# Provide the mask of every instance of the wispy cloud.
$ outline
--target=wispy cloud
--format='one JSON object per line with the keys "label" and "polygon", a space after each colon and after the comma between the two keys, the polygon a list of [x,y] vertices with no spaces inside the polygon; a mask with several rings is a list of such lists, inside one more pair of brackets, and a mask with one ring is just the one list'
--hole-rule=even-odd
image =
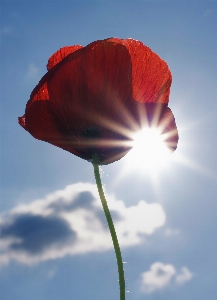
{"label": "wispy cloud", "polygon": [[12,30],[11,26],[5,25],[0,28],[0,33],[5,36],[10,35],[11,35],[13,31]]}
{"label": "wispy cloud", "polygon": [[204,16],[205,18],[211,15],[213,15],[214,11],[212,10],[206,10],[204,14]]}
{"label": "wispy cloud", "polygon": [[167,237],[176,236],[180,234],[180,230],[176,229],[173,229],[168,227],[168,228],[165,229],[165,234]]}
{"label": "wispy cloud", "polygon": [[187,267],[182,267],[181,270],[182,271],[178,274],[177,275],[175,279],[176,283],[181,285],[188,281],[192,279],[193,275],[189,270]]}
{"label": "wispy cloud", "polygon": [[141,274],[141,291],[148,294],[148,293],[152,293],[156,291],[161,290],[169,286],[174,284],[177,285],[181,285],[188,281],[192,279],[193,275],[189,270],[187,267],[182,267],[180,272],[178,272],[174,266],[170,264],[164,264],[161,262],[156,262],[150,266],[150,270],[147,271]]}
{"label": "wispy cloud", "polygon": [[[22,204],[16,207],[2,216],[1,221],[1,240],[2,250],[0,255],[2,263],[6,264],[13,260],[30,265],[44,260],[61,258],[67,255],[73,255],[91,252],[92,251],[106,251],[112,247],[112,243],[96,187],[95,185],[87,183],[78,183],[66,187],[64,190],[57,191],[47,196],[43,199],[37,200],[27,205]],[[126,207],[123,201],[117,200],[115,196],[107,194],[106,196],[114,221],[121,246],[123,247],[135,245],[142,241],[144,235],[152,235],[156,229],[164,225],[166,217],[163,209],[161,205],[156,203],[148,204],[142,199],[136,206]]]}
{"label": "wispy cloud", "polygon": [[38,77],[39,73],[39,69],[34,63],[30,63],[28,66],[27,75],[26,73],[27,78],[33,78]]}

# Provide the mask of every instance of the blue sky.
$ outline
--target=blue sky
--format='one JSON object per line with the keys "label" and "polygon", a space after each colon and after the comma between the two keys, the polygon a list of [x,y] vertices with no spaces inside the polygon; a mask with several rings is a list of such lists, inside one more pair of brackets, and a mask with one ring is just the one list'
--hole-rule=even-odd
{"label": "blue sky", "polygon": [[125,265],[128,300],[206,299],[215,300],[217,296],[217,234],[216,214],[217,210],[217,141],[216,137],[217,123],[217,39],[217,1],[32,1],[24,1],[1,1],[1,8],[1,177],[1,246],[1,299],[34,300],[98,299],[109,300],[119,298],[116,261],[96,190],[92,164],[47,143],[36,140],[18,125],[17,118],[23,115],[26,103],[32,90],[46,71],[47,59],[60,47],[77,44],[86,45],[95,40],[113,37],[138,39],[148,46],[168,63],[173,76],[169,105],[175,116],[180,138],[177,150],[165,165],[154,172],[141,164],[132,163],[129,154],[119,161],[102,168],[102,178],[109,205],[113,213]]}

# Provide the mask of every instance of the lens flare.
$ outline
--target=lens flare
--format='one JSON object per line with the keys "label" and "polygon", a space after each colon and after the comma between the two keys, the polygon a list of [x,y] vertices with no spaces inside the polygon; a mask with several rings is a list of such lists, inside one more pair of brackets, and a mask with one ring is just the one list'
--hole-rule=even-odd
{"label": "lens flare", "polygon": [[161,167],[169,158],[172,152],[168,148],[164,142],[165,138],[163,134],[158,129],[154,128],[146,128],[135,134],[133,144],[133,149],[129,152],[129,157],[132,163],[133,164],[141,167],[147,169],[155,169]]}

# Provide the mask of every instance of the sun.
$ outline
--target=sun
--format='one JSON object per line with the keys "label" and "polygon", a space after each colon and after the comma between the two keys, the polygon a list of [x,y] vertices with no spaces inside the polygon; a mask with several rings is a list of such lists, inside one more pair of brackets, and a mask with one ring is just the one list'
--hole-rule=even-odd
{"label": "sun", "polygon": [[171,151],[166,145],[165,141],[165,137],[158,128],[151,127],[145,128],[135,134],[133,138],[133,149],[129,152],[128,157],[130,162],[135,168],[140,169],[144,169],[148,171],[153,170],[157,170],[163,166],[171,156]]}
{"label": "sun", "polygon": [[[172,159],[172,154],[173,152],[168,146],[168,133],[164,135],[162,127],[148,126],[147,125],[139,130],[138,129],[133,133],[131,133],[131,137],[132,141],[130,145],[132,148],[127,154],[122,162],[123,164],[116,176],[115,180],[114,185],[121,181],[125,177],[129,174],[132,173],[136,174],[140,173],[144,174],[145,173],[149,175],[156,187],[158,186],[158,176],[166,167],[168,172],[170,163]],[[170,131],[169,136],[173,136]]]}

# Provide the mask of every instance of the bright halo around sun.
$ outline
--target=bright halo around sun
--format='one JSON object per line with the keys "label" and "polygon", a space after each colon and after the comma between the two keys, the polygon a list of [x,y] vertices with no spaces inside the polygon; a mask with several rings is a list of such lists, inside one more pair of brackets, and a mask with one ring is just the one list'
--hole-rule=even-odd
{"label": "bright halo around sun", "polygon": [[131,165],[138,169],[143,169],[147,171],[156,171],[166,164],[166,163],[171,156],[171,152],[166,145],[164,141],[165,137],[158,129],[154,128],[146,128],[135,134],[134,139],[133,145],[133,149],[129,153],[129,160]]}

